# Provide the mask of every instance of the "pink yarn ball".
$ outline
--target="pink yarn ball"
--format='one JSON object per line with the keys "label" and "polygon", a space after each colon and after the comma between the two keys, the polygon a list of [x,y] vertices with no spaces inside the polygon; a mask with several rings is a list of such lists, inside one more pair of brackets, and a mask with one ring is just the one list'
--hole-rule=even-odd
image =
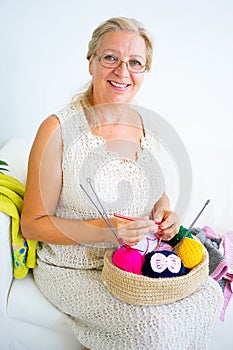
{"label": "pink yarn ball", "polygon": [[122,247],[119,247],[114,253],[112,257],[112,261],[114,265],[125,271],[140,275],[142,275],[142,268],[144,261],[144,257],[140,254],[139,250]]}

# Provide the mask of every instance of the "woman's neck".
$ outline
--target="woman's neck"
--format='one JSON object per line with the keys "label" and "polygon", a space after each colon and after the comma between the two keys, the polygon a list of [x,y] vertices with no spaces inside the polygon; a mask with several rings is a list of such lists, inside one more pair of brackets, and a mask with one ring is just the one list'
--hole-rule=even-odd
{"label": "woman's neck", "polygon": [[107,104],[97,105],[94,106],[97,122],[97,123],[101,125],[106,124],[112,124],[129,123],[134,123],[135,115],[134,117],[135,113],[136,112],[131,109],[129,104],[121,104],[115,103],[111,104]]}

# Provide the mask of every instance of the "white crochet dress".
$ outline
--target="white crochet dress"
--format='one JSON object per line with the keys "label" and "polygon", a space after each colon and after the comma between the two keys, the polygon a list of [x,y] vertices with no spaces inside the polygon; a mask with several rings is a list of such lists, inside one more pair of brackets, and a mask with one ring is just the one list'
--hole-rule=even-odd
{"label": "white crochet dress", "polygon": [[[150,349],[163,350],[200,350],[207,349],[210,336],[213,326],[220,313],[223,299],[221,289],[215,281],[209,278],[204,285],[189,297],[180,301],[169,305],[140,307],[126,304],[113,297],[107,290],[100,279],[104,253],[108,248],[113,246],[109,243],[101,243],[89,245],[76,245],[66,246],[41,243],[38,248],[38,264],[34,271],[35,281],[47,299],[66,315],[78,340],[85,346],[93,350],[146,350]],[[93,198],[93,194],[85,178],[90,178],[94,187],[107,211],[110,216],[115,212],[130,216],[141,216],[149,213],[153,205],[163,192],[163,180],[156,162],[156,144],[147,133],[143,137],[137,161],[123,161],[118,159],[116,154],[107,152],[105,148],[105,140],[92,134],[83,112],[78,112],[73,106],[68,106],[57,114],[61,124],[63,143],[63,185],[55,216],[71,219],[80,219],[82,220],[101,217],[80,188],[80,182]],[[142,119],[146,130],[146,120]]]}

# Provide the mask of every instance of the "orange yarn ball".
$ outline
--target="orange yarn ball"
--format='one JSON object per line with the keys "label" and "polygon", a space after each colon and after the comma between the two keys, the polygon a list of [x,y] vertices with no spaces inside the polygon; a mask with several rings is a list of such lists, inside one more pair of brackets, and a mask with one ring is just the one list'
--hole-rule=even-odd
{"label": "orange yarn ball", "polygon": [[203,260],[204,256],[204,249],[202,244],[198,241],[191,238],[185,237],[183,240],[176,253],[180,258],[182,260],[183,264],[185,267],[190,269],[196,266]]}

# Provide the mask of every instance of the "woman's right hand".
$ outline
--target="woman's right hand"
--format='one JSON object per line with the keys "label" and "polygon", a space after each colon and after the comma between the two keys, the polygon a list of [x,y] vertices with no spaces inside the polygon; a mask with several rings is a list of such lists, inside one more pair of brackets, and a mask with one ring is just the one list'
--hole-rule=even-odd
{"label": "woman's right hand", "polygon": [[135,245],[140,242],[147,233],[150,232],[156,233],[157,231],[157,226],[156,226],[154,221],[149,219],[148,217],[141,217],[143,218],[138,218],[134,221],[128,221],[124,219],[115,218],[113,224],[116,229],[117,234],[119,238],[119,239],[123,241],[123,243],[130,245],[130,246]]}

